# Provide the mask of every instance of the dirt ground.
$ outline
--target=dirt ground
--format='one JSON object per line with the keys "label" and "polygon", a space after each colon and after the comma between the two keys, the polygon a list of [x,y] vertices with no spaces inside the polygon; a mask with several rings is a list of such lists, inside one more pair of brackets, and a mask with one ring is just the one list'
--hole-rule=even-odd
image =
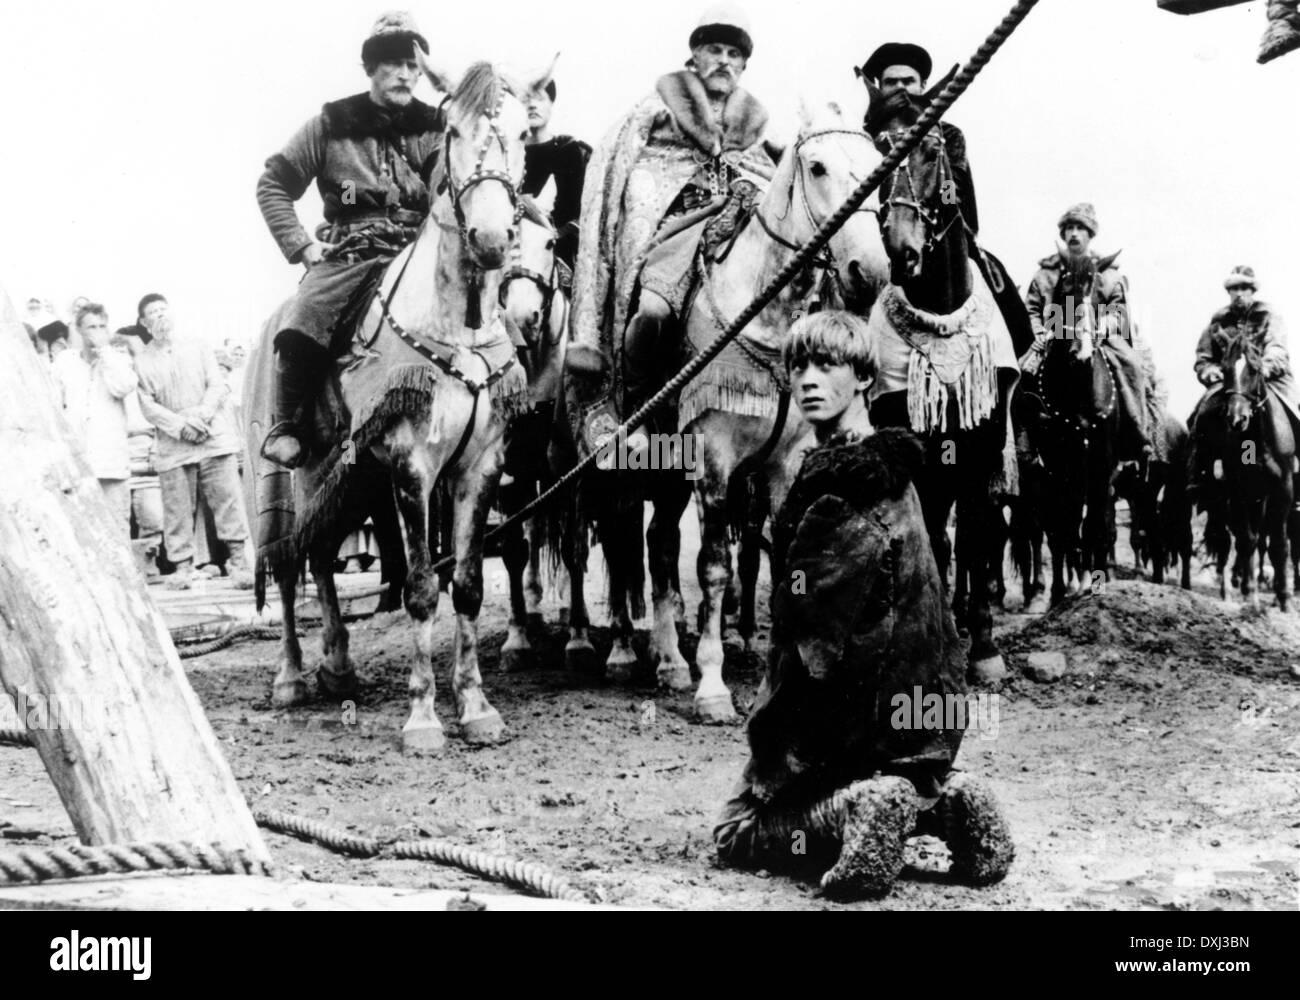
{"label": "dirt ground", "polygon": [[[1005,883],[978,891],[949,883],[944,845],[927,837],[909,842],[909,866],[889,898],[860,907],[891,909],[1295,909],[1300,899],[1300,612],[1250,614],[1199,586],[1194,593],[1127,580],[1077,598],[1044,617],[1004,615],[998,629],[1011,671],[977,730],[968,733],[958,765],[991,781],[1012,823],[1018,857]],[[505,578],[499,560],[491,560],[480,636],[486,691],[510,728],[507,743],[473,750],[455,738],[455,717],[443,676],[439,709],[452,740],[438,758],[407,758],[397,747],[414,632],[403,614],[374,617],[352,627],[352,653],[363,682],[354,724],[345,726],[338,706],[322,701],[292,712],[272,711],[268,699],[277,645],[256,641],[185,663],[249,802],[367,833],[443,837],[547,864],[611,903],[679,908],[835,908],[810,886],[780,876],[729,871],[714,865],[710,841],[711,823],[747,758],[743,725],[707,728],[691,721],[691,696],[658,692],[648,666],[637,684],[624,687],[565,672],[562,655],[565,632],[554,623],[538,636],[535,668],[506,676],[499,671],[497,651],[505,636]],[[73,832],[33,752],[0,746],[0,846],[64,842]],[[438,888],[488,888],[474,877],[424,862],[351,860],[277,834],[267,834],[276,859],[307,879]],[[755,692],[761,660],[729,639],[725,675],[743,712]],[[1035,652],[1064,653],[1070,671],[1056,682],[1038,683],[1021,672]],[[682,576],[693,577],[693,511],[687,512]],[[603,621],[602,573],[593,573],[589,588],[594,620]],[[445,598],[437,626],[445,656],[450,657],[451,623]],[[604,628],[592,636],[602,659],[609,646]],[[685,596],[691,608],[699,598],[692,582]],[[314,657],[317,641],[310,634],[303,647]]]}

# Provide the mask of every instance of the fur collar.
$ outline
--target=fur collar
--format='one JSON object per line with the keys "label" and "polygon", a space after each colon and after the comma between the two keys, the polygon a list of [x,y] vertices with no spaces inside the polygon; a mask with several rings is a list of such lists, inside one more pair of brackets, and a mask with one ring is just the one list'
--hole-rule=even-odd
{"label": "fur collar", "polygon": [[393,111],[380,107],[371,100],[368,93],[363,93],[325,104],[322,109],[328,133],[333,138],[360,138],[417,135],[433,132],[440,132],[444,129],[443,116],[440,110],[415,99],[400,110]]}
{"label": "fur collar", "polygon": [[896,500],[901,496],[924,464],[924,453],[919,441],[910,431],[896,428],[885,428],[868,437],[857,440],[835,439],[807,455],[797,479],[799,497],[807,501],[803,509],[819,496],[830,494],[839,496],[859,509],[868,509],[882,500]]}
{"label": "fur collar", "polygon": [[668,107],[681,131],[702,151],[714,156],[724,151],[747,149],[760,140],[768,122],[767,112],[759,102],[746,91],[738,87],[727,100],[721,124],[715,120],[703,84],[695,73],[688,69],[663,75],[656,83],[656,92]]}
{"label": "fur collar", "polygon": [[1238,311],[1230,304],[1221,308],[1214,316],[1214,322],[1221,323],[1232,321],[1238,321],[1242,319],[1258,320],[1267,317],[1271,310],[1267,303],[1256,299],[1249,309],[1243,313]]}

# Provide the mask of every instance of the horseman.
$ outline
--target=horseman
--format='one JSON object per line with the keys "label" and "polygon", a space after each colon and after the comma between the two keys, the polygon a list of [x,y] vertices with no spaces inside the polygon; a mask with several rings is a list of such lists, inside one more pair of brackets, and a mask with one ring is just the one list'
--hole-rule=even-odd
{"label": "horseman", "polygon": [[1188,467],[1189,479],[1196,491],[1202,484],[1205,472],[1200,451],[1202,434],[1198,424],[1211,400],[1216,397],[1224,379],[1222,368],[1229,344],[1244,336],[1258,350],[1269,389],[1285,406],[1296,433],[1300,438],[1300,408],[1297,404],[1297,387],[1291,372],[1285,330],[1281,317],[1267,303],[1256,300],[1257,282],[1253,267],[1240,266],[1233,269],[1224,282],[1230,301],[1229,305],[1216,312],[1198,342],[1194,367],[1197,378],[1207,388],[1189,420],[1192,431],[1192,448]]}
{"label": "horseman", "polygon": [[525,171],[522,192],[537,199],[549,182],[553,184],[555,195],[551,215],[557,234],[555,257],[563,261],[571,274],[576,258],[578,243],[578,222],[581,208],[585,171],[592,150],[588,144],[569,135],[550,135],[550,122],[557,93],[554,79],[547,81],[544,87],[531,89],[527,96],[530,137],[525,148]]}
{"label": "horseman", "polygon": [[1127,279],[1114,264],[1114,256],[1103,262],[1090,247],[1099,230],[1095,208],[1089,203],[1079,203],[1068,209],[1058,221],[1058,230],[1064,249],[1040,261],[1040,266],[1027,291],[1025,301],[1036,340],[1019,361],[1026,376],[1036,376],[1050,341],[1066,334],[1062,328],[1063,314],[1052,300],[1063,273],[1075,263],[1089,257],[1107,266],[1098,266],[1097,347],[1107,352],[1115,365],[1117,392],[1126,430],[1119,443],[1121,461],[1139,461],[1151,452],[1150,433],[1147,401],[1150,389],[1142,360],[1134,345],[1135,329],[1131,321]]}
{"label": "horseman", "polygon": [[[1018,351],[1028,345],[1030,332],[1014,283],[1002,263],[978,245],[979,217],[975,186],[967,152],[966,138],[960,127],[941,119],[939,129],[948,157],[952,178],[943,195],[945,203],[956,206],[966,234],[971,258],[975,260],[991,289]],[[861,67],[854,67],[854,73],[868,89],[871,99],[864,121],[864,130],[877,142],[904,105],[913,98],[935,96],[951,77],[951,73],[931,90],[929,82],[933,69],[933,58],[927,50],[913,43],[890,42],[878,47]]]}
{"label": "horseman", "polygon": [[[680,326],[705,232],[734,231],[735,214],[749,209],[774,167],[762,141],[769,115],[760,103],[737,85],[754,48],[744,13],[727,3],[707,9],[689,38],[691,57],[685,69],[661,76],[654,92],[625,115],[606,136],[589,165],[580,223],[582,248],[574,279],[574,314],[565,367],[589,389],[609,373],[622,385],[625,415],[642,404],[680,353]],[[584,436],[588,447],[596,447],[599,434],[617,424],[604,400],[587,412]],[[611,356],[621,358],[622,370],[611,372]],[[645,436],[634,433],[630,445],[637,448]]]}
{"label": "horseman", "polygon": [[[428,44],[406,12],[389,12],[380,17],[362,47],[362,64],[371,84],[368,92],[328,103],[291,138],[284,149],[270,158],[257,186],[258,205],[273,236],[289,263],[301,263],[307,270],[292,301],[280,316],[275,341],[277,355],[276,422],[261,448],[265,458],[291,469],[304,460],[303,437],[311,402],[338,345],[350,338],[349,309],[417,232],[431,204],[427,177],[441,150],[444,130],[442,113],[412,96],[421,73],[414,46],[428,53]],[[321,194],[325,221],[312,239],[303,227],[293,206],[314,179]]]}
{"label": "horseman", "polygon": [[[934,61],[926,49],[911,43],[888,43],[877,48],[862,66],[853,68],[856,75],[876,91],[864,121],[864,130],[876,139],[895,112],[891,97],[899,93],[919,97],[926,95]],[[959,127],[942,119],[939,125],[948,153],[953,172],[954,188],[948,195],[958,205],[971,239],[978,237],[979,223],[974,184],[967,156],[965,135]]]}

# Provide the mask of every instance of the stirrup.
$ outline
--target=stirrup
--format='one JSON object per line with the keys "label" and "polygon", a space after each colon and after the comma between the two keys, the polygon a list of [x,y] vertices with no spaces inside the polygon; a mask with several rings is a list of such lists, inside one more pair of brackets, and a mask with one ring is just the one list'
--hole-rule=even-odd
{"label": "stirrup", "polygon": [[[286,469],[295,469],[302,465],[307,451],[300,437],[300,430],[292,421],[282,420],[273,425],[267,433],[259,453],[262,458]],[[273,444],[287,440],[292,441],[298,448],[291,456],[274,453],[270,450]]]}

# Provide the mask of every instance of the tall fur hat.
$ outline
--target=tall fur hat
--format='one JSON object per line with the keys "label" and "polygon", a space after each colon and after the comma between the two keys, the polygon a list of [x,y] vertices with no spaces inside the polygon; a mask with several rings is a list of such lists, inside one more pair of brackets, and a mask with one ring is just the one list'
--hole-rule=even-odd
{"label": "tall fur hat", "polygon": [[1224,283],[1225,288],[1230,289],[1236,286],[1247,286],[1257,290],[1258,286],[1254,270],[1248,266],[1240,265],[1233,268]]}
{"label": "tall fur hat", "polygon": [[855,74],[865,80],[877,81],[890,66],[903,65],[914,68],[923,80],[929,80],[933,70],[933,60],[928,51],[915,43],[894,43],[881,44],[860,68],[855,68]]}
{"label": "tall fur hat", "polygon": [[707,9],[690,35],[688,45],[692,50],[701,45],[719,43],[732,45],[741,51],[746,59],[750,58],[753,48],[748,18],[744,11],[734,4],[723,2],[715,4]]}
{"label": "tall fur hat", "polygon": [[362,47],[362,63],[367,66],[383,62],[394,62],[412,58],[415,44],[419,45],[425,54],[429,53],[428,41],[419,32],[411,15],[404,11],[389,11],[380,16]]}
{"label": "tall fur hat", "polygon": [[1083,202],[1070,207],[1061,217],[1058,222],[1058,231],[1062,230],[1070,223],[1077,223],[1087,229],[1094,238],[1098,234],[1099,228],[1095,207],[1091,203]]}

